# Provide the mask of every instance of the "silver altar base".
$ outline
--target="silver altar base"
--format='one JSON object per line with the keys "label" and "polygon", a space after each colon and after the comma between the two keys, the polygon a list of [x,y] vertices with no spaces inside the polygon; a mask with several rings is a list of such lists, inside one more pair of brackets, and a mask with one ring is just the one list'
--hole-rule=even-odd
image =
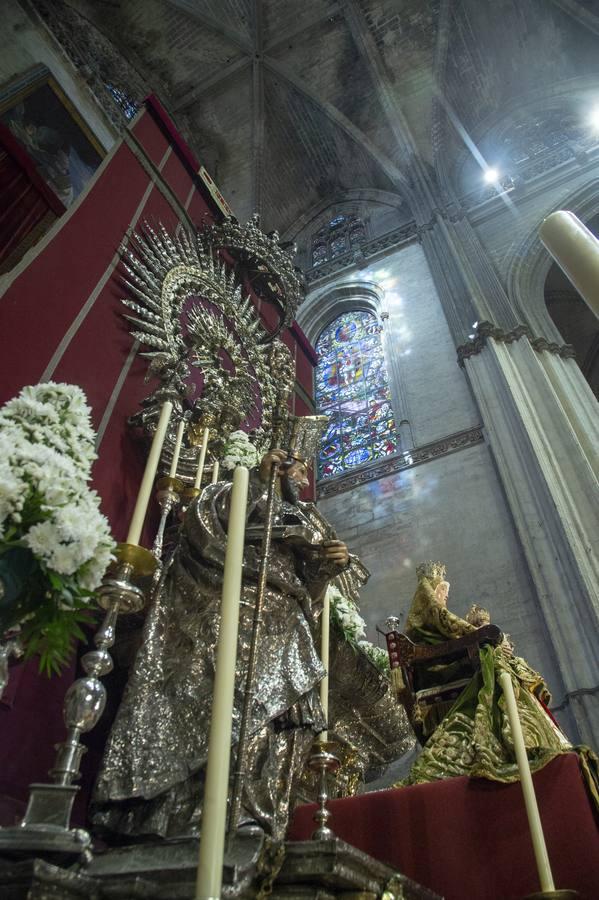
{"label": "silver altar base", "polygon": [[[191,839],[137,845],[111,850],[96,856],[89,867],[66,870],[39,860],[0,863],[0,880],[3,900],[29,900],[32,896],[61,900],[193,900],[195,894],[198,841]],[[328,841],[287,842],[282,867],[276,875],[271,895],[272,900],[324,900],[328,898],[379,897],[386,891],[387,900],[442,900],[438,895],[403,876],[359,850],[336,838]],[[250,900],[261,887],[253,878],[262,847],[261,838],[241,837],[235,843],[225,865],[222,899]]]}
{"label": "silver altar base", "polygon": [[[11,863],[0,863],[0,881],[3,900],[43,900],[47,898],[53,900],[99,900],[98,884],[80,872],[64,869],[40,859],[30,859]],[[132,898],[137,895],[130,893]]]}
{"label": "silver altar base", "polygon": [[[161,841],[155,843],[139,844],[111,850],[96,856],[85,872],[98,880],[102,887],[101,898],[109,897],[113,900],[127,900],[131,897],[150,898],[158,897],[170,900],[191,900],[195,897],[197,869],[199,856],[199,841],[196,837]],[[248,835],[237,838],[226,854],[224,864],[222,898],[249,898],[255,896],[252,883],[263,842],[263,836]],[[135,884],[137,893],[131,893]]]}
{"label": "silver altar base", "polygon": [[356,848],[337,838],[331,840],[291,842],[285,844],[285,858],[271,894],[272,900],[325,900],[329,897],[380,897],[385,891],[389,900],[443,900],[435,892],[421,886]]}
{"label": "silver altar base", "polygon": [[70,816],[75,796],[78,790],[76,785],[40,784],[31,784],[28,805],[22,822],[17,826],[0,829],[0,857],[17,858],[40,856],[49,856],[57,863],[66,863],[81,857],[86,858],[90,855],[91,837],[84,829],[70,828]]}

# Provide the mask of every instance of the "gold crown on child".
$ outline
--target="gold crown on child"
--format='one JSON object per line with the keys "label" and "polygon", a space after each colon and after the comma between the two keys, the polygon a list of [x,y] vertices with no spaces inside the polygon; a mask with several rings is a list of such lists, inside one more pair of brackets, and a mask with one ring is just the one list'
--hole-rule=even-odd
{"label": "gold crown on child", "polygon": [[426,577],[428,579],[438,579],[442,580],[445,578],[446,568],[444,564],[440,562],[429,561],[420,562],[415,570],[418,578]]}

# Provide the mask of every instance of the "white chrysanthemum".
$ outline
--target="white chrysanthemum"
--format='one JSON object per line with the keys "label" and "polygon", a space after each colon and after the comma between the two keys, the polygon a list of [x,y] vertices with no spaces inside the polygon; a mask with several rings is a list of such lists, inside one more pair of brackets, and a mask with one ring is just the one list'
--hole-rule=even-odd
{"label": "white chrysanthemum", "polygon": [[78,536],[91,530],[86,513],[89,512],[82,507],[84,506],[73,503],[72,504],[56,510],[54,517],[58,527],[65,540],[75,540]]}
{"label": "white chrysanthemum", "polygon": [[91,471],[91,465],[96,456],[94,446],[94,432],[91,424],[90,411],[80,388],[70,385],[50,383],[24,388],[19,396],[8,402],[0,412],[0,429],[20,430],[23,441],[30,446],[43,446],[47,449],[52,449],[65,458],[70,458],[78,471],[79,476],[88,479]]}
{"label": "white chrysanthemum", "polygon": [[109,539],[104,543],[99,545],[93,558],[82,569],[79,581],[83,588],[90,591],[95,590],[100,584],[107,568],[109,564],[114,558],[112,551],[114,545]]}
{"label": "white chrysanthemum", "polygon": [[247,434],[242,431],[236,431],[231,434],[225,443],[221,465],[224,470],[229,470],[233,469],[238,465],[243,465],[250,468],[256,465],[259,460],[259,453],[256,447],[251,443]]}
{"label": "white chrysanthemum", "polygon": [[30,527],[28,532],[19,534],[22,540],[47,567],[62,575],[76,575],[80,569],[87,589],[96,588],[109,561],[114,544],[111,537],[107,520],[99,511],[99,497],[86,486],[91,470],[91,463],[96,457],[89,408],[84,394],[77,386],[49,383],[24,388],[20,395],[7,403],[0,412],[0,527],[9,523],[20,526],[24,503],[30,498],[41,505],[42,520]]}
{"label": "white chrysanthemum", "polygon": [[329,601],[333,604],[339,601],[345,602],[344,596],[336,586],[331,583],[327,588],[327,594]]}
{"label": "white chrysanthemum", "polygon": [[10,467],[5,460],[0,463],[0,526],[4,523],[6,519],[16,512],[18,513],[22,508],[25,496],[25,490],[26,486],[24,482]]}
{"label": "white chrysanthemum", "polygon": [[82,557],[81,546],[77,543],[73,542],[68,544],[55,544],[49,557],[48,564],[51,569],[59,574],[66,575],[73,575],[85,560]]}
{"label": "white chrysanthemum", "polygon": [[249,443],[249,438],[246,432],[238,430],[231,433],[228,440],[228,443],[235,442],[239,441]]}
{"label": "white chrysanthemum", "polygon": [[54,548],[59,541],[60,537],[56,524],[51,520],[49,520],[33,525],[23,537],[23,541],[32,551],[37,557],[41,558],[44,562],[48,563]]}

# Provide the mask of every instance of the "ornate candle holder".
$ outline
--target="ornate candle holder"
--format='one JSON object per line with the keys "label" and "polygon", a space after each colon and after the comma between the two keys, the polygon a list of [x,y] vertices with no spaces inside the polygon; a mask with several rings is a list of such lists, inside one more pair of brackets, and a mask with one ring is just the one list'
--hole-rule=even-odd
{"label": "ornate candle holder", "polygon": [[179,478],[168,476],[164,476],[157,481],[156,488],[157,486],[156,498],[160,506],[161,512],[161,516],[160,521],[152,549],[152,553],[156,560],[160,562],[162,555],[164,536],[165,529],[169,514],[179,505],[182,493],[184,489],[184,484]]}
{"label": "ornate candle holder", "polygon": [[182,521],[186,513],[188,508],[195,498],[199,496],[201,492],[201,488],[197,488],[192,486],[185,486],[180,496],[179,517]]}
{"label": "ornate candle holder", "polygon": [[18,827],[0,829],[0,855],[16,856],[37,854],[49,856],[56,861],[68,861],[78,857],[90,857],[91,838],[86,830],[70,828],[70,819],[74,800],[79,787],[72,783],[78,779],[81,760],[86,748],[80,742],[81,735],[93,729],[102,715],[106,700],[106,690],[99,677],[108,674],[114,666],[109,651],[115,642],[116,622],[119,613],[129,613],[141,610],[146,602],[143,592],[131,579],[151,575],[156,567],[156,560],[149,550],[133,544],[120,544],[117,551],[118,565],[105,578],[98,591],[98,603],[107,613],[94,638],[95,649],[84,654],[81,663],[86,675],[76,680],[69,688],[64,699],[63,712],[67,733],[65,741],[57,745],[57,753],[54,766],[50,772],[53,783],[30,784],[29,802],[23,819]]}
{"label": "ornate candle holder", "polygon": [[554,890],[542,891],[527,895],[523,900],[576,900],[576,898],[582,900],[581,895],[578,891],[567,889],[556,889]]}
{"label": "ornate candle holder", "polygon": [[[1,698],[8,682],[9,674],[9,667],[11,658],[17,659],[24,655],[24,648],[20,640],[20,630],[18,627],[10,629],[2,635],[0,635],[0,698]],[[0,581],[0,601],[3,593],[1,578]]]}
{"label": "ornate candle holder", "polygon": [[335,837],[334,832],[327,826],[331,816],[331,812],[327,809],[328,795],[327,774],[335,775],[340,765],[340,759],[334,754],[338,749],[338,743],[327,741],[316,741],[312,747],[311,754],[308,760],[308,767],[318,775],[318,808],[313,817],[318,827],[312,834],[312,840],[329,840]]}

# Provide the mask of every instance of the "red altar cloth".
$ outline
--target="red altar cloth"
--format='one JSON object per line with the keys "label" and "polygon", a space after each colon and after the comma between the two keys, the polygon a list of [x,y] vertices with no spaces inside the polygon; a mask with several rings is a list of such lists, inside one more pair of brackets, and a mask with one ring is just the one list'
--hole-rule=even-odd
{"label": "red altar cloth", "polygon": [[[505,785],[480,779],[461,777],[428,784],[381,791],[330,802],[332,817],[330,824],[337,836],[450,900],[520,900],[539,888],[520,784]],[[583,899],[594,900],[599,897],[599,827],[574,753],[556,758],[533,777],[556,888],[578,889]],[[316,806],[310,804],[297,808],[290,828],[289,840],[308,839],[315,827],[311,817]]]}

